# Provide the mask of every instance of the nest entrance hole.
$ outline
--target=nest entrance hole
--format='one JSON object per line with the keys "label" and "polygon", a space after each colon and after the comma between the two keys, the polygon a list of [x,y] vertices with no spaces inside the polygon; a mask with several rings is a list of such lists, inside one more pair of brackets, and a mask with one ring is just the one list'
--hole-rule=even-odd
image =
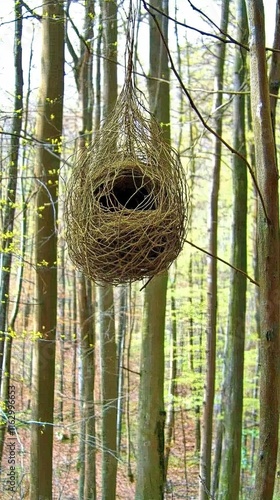
{"label": "nest entrance hole", "polygon": [[154,184],[150,178],[143,174],[138,170],[132,169],[128,169],[124,171],[114,179],[110,187],[103,184],[98,191],[101,195],[99,198],[99,202],[102,209],[112,211],[112,212],[123,209],[141,211],[154,210],[156,209],[155,188]]}

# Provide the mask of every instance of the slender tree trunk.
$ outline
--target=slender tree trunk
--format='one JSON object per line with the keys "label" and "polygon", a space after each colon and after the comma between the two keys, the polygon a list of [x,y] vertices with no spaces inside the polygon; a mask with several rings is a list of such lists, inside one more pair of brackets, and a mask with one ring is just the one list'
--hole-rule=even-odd
{"label": "slender tree trunk", "polygon": [[116,428],[117,406],[117,366],[116,349],[115,332],[114,311],[113,288],[107,285],[103,287],[99,287],[100,328],[100,343],[101,375],[102,411],[102,500],[114,500],[116,493],[117,454],[116,447]]}
{"label": "slender tree trunk", "polygon": [[175,263],[174,275],[170,283],[171,295],[171,332],[169,341],[170,345],[170,355],[169,382],[168,397],[169,401],[166,416],[166,430],[165,453],[165,482],[167,478],[169,459],[171,449],[174,436],[175,426],[175,400],[177,393],[177,380],[176,382],[177,374],[177,316],[175,292],[176,288],[176,275],[177,269]]}
{"label": "slender tree trunk", "polygon": [[220,474],[222,455],[222,450],[224,430],[224,409],[225,387],[224,383],[221,390],[221,403],[218,415],[216,427],[215,444],[213,466],[211,481],[211,493],[214,498],[217,498],[219,485]]}
{"label": "slender tree trunk", "polygon": [[93,393],[95,369],[94,363],[95,339],[94,314],[92,305],[92,290],[90,282],[80,275],[78,283],[79,319],[80,325],[81,359],[82,389],[81,394],[81,418],[83,425],[82,429],[84,438],[83,453],[80,453],[80,460],[83,472],[80,478],[80,499],[84,498],[88,500],[96,498],[96,482],[95,459],[96,450],[95,437],[95,424],[94,401]]}
{"label": "slender tree trunk", "polygon": [[[102,500],[113,500],[116,495],[117,457],[117,353],[115,333],[114,303],[113,288],[111,285],[103,284],[99,290],[99,308],[101,321],[100,328],[101,383],[102,401]],[[105,2],[101,2],[103,33],[104,56],[103,69],[103,116],[107,117],[114,107],[117,97],[117,4],[112,0]]]}
{"label": "slender tree trunk", "polygon": [[73,270],[73,278],[72,307],[72,319],[74,326],[74,334],[72,339],[73,347],[73,352],[72,371],[73,375],[71,387],[72,401],[72,406],[71,413],[72,421],[75,421],[76,415],[76,396],[77,388],[76,390],[77,378],[77,338],[76,334],[77,324],[77,296],[76,289],[77,283],[76,272],[77,271]]}
{"label": "slender tree trunk", "polygon": [[[271,114],[274,137],[276,132],[276,113],[277,105],[280,83],[280,52],[279,54],[280,46],[280,0],[277,0],[276,7],[276,17],[274,39],[273,46],[274,52],[272,52],[271,63],[269,77],[269,86],[270,98]],[[280,496],[280,439],[278,439],[277,467],[277,472],[273,499],[277,500]],[[277,147],[276,149],[276,161],[277,159]]]}
{"label": "slender tree trunk", "polygon": [[[209,495],[211,482],[211,460],[212,444],[213,422],[213,412],[215,389],[216,357],[216,333],[217,311],[217,259],[211,258],[209,262],[209,267],[208,272],[209,276],[208,295],[208,317],[206,351],[206,370],[205,393],[203,407],[201,444],[200,471],[200,477],[199,500],[207,500]],[[214,139],[214,163],[213,180],[211,196],[210,221],[210,239],[209,250],[212,255],[217,255],[218,219],[218,198],[220,182],[221,155],[222,147],[221,143],[216,136]],[[226,45],[222,42],[217,43],[217,58],[215,80],[215,90],[217,90],[213,108],[215,113],[214,118],[215,122],[213,128],[220,137],[222,133],[222,115],[219,110],[222,103],[222,92],[223,87],[225,56]],[[222,34],[227,32],[229,9],[229,0],[222,1],[221,21],[220,25]]]}
{"label": "slender tree trunk", "polygon": [[273,131],[275,136],[276,115],[276,111],[279,91],[280,83],[280,52],[279,54],[280,46],[280,0],[276,0],[276,16],[274,37],[273,48],[276,50],[272,52],[269,79],[270,104],[271,110],[271,115]]}
{"label": "slender tree trunk", "polygon": [[[36,161],[35,176],[37,180],[38,188],[36,199],[35,253],[36,273],[36,281],[35,292],[36,308],[34,330],[39,335],[34,345],[32,373],[32,412],[31,441],[30,495],[32,499],[48,500],[52,499],[52,474],[53,468],[52,459],[55,364],[56,319],[57,305],[57,202],[59,159],[61,147],[64,80],[64,21],[63,2],[44,0],[43,5],[42,28],[42,56],[41,77],[36,134],[41,145],[38,149]],[[52,152],[56,153],[55,157]]]}
{"label": "slender tree trunk", "polygon": [[[201,374],[202,370],[201,363],[201,334],[198,339],[194,329],[195,320],[194,319],[193,292],[193,253],[190,256],[188,272],[189,294],[190,311],[189,318],[189,341],[190,357],[189,355],[190,363],[190,369],[192,376],[193,383],[191,387],[191,393],[193,402],[192,405],[195,415],[195,451],[199,452],[201,444],[201,434],[200,411],[200,405],[198,402],[199,396],[197,386],[197,380],[201,380]],[[203,284],[200,284],[200,289],[203,290]],[[201,295],[201,301],[203,303],[203,298]],[[201,308],[203,306],[201,302]]]}
{"label": "slender tree trunk", "polygon": [[[239,496],[242,435],[243,389],[244,353],[245,335],[246,295],[246,278],[239,272],[232,270],[231,277],[231,284],[225,359],[225,368],[224,372],[225,382],[224,429],[225,427],[222,455],[222,463],[219,491],[219,499],[224,500],[238,500]],[[233,179],[233,218],[232,241],[232,266],[246,272],[247,256],[247,170],[243,160],[234,154],[232,171]],[[234,97],[233,104],[233,129],[234,133],[233,144],[234,149],[246,157],[245,116],[245,95],[239,94]],[[245,83],[246,75],[246,51],[238,46],[235,53],[234,84],[235,91],[239,93]],[[237,27],[236,40],[245,45],[247,44],[247,20],[245,0],[236,0],[236,21]]]}
{"label": "slender tree trunk", "polygon": [[125,346],[127,329],[127,286],[123,284],[120,290],[120,308],[119,317],[118,340],[117,350],[118,372],[118,389],[117,412],[117,451],[119,455],[121,446],[122,426],[124,403],[124,378],[123,367]]}
{"label": "slender tree trunk", "polygon": [[141,373],[139,395],[138,447],[136,500],[162,500],[164,496],[164,433],[165,415],[163,397],[164,369],[164,336],[165,318],[167,274],[153,278],[146,288],[145,297],[145,310],[141,354]]}
{"label": "slender tree trunk", "polygon": [[279,418],[279,392],[280,384],[279,347],[279,312],[280,290],[279,261],[279,221],[278,188],[278,173],[275,155],[275,145],[271,120],[265,48],[264,10],[262,0],[246,0],[250,31],[250,49],[251,99],[256,161],[256,173],[258,185],[264,201],[258,199],[258,218],[257,225],[260,296],[260,424],[259,451],[256,472],[254,500],[271,499],[273,495],[276,468]]}
{"label": "slender tree trunk", "polygon": [[59,400],[59,413],[58,417],[61,423],[64,419],[64,379],[65,357],[65,297],[66,291],[65,268],[65,247],[63,242],[60,248],[60,257],[61,261],[60,270],[60,277],[59,281],[60,287],[60,298],[59,296],[60,306],[59,308],[60,312],[60,324],[59,345],[60,349],[59,364],[59,391],[60,395]]}
{"label": "slender tree trunk", "polygon": [[[14,133],[11,139],[9,168],[8,171],[8,179],[1,240],[1,247],[3,251],[0,256],[0,344],[0,386],[1,400],[4,404],[8,399],[8,389],[10,377],[11,351],[12,347],[11,322],[8,329],[8,308],[10,292],[10,276],[12,261],[12,253],[9,249],[13,242],[13,237],[18,169],[18,164],[20,141],[19,135],[21,131],[22,125],[23,91],[22,47],[22,1],[14,1],[15,17],[14,54],[15,78],[15,94],[13,126],[12,132]],[[2,459],[5,431],[5,427],[4,423],[0,421],[0,464]]]}
{"label": "slender tree trunk", "polygon": [[[195,381],[197,377],[197,373],[201,378],[201,363],[194,362],[198,355],[201,357],[201,349],[195,351],[195,337],[194,326],[193,291],[193,255],[191,252],[189,259],[188,275],[189,289],[189,330],[190,369]],[[196,402],[198,401],[196,383],[193,383],[191,389],[193,403],[193,407],[195,414],[195,451],[199,453],[201,445],[201,420],[200,415],[201,411],[200,404]],[[188,233],[192,235],[193,223],[193,201],[194,182],[196,171],[196,160],[195,155],[191,156],[190,163],[189,201],[188,210]],[[195,141],[195,133],[192,118],[193,111],[190,107],[188,114],[189,126],[189,143],[191,148]],[[192,78],[191,74],[190,51],[189,46],[187,46],[187,71],[188,85],[191,86]],[[178,67],[181,68],[181,59],[179,56]],[[180,51],[178,40],[177,41],[177,50]],[[183,103],[181,103],[181,114],[183,111],[182,107]],[[182,130],[179,131],[182,135]],[[201,291],[203,288],[201,285]]]}
{"label": "slender tree trunk", "polygon": [[[94,384],[95,376],[95,313],[92,301],[95,294],[95,285],[79,273],[77,294],[79,306],[80,336],[81,373],[80,382],[81,418],[79,457],[79,498],[96,499],[96,454],[95,431]],[[75,78],[82,109],[82,129],[78,149],[82,150],[88,147],[92,140],[93,117],[93,36],[93,25],[95,12],[94,7],[94,0],[86,0],[85,4],[84,27],[84,38],[81,42],[79,58],[76,54],[68,36],[66,39],[68,48],[73,58]],[[70,7],[70,1],[68,1],[68,12]]]}
{"label": "slender tree trunk", "polygon": [[[258,249],[257,222],[258,202],[256,189],[254,189],[255,198],[253,212],[253,261],[252,263],[254,271],[254,278],[256,282],[259,282]],[[252,437],[250,456],[250,470],[252,474],[255,471],[256,455],[255,451],[257,447],[258,439],[258,431],[257,433],[259,413],[257,409],[254,409],[252,413],[252,426],[255,431]],[[260,339],[260,291],[259,287],[256,287],[254,296],[255,304],[255,314],[256,332],[258,340]],[[260,350],[258,345],[258,351],[255,370],[253,393],[252,396],[256,401],[259,397],[259,387],[260,365]],[[253,134],[252,114],[251,105],[251,99],[250,96],[247,100],[247,106],[248,128],[249,133]],[[251,165],[255,166],[256,163],[255,158],[255,148],[253,143],[251,142],[248,149],[249,157]]]}
{"label": "slender tree trunk", "polygon": [[[130,372],[130,359],[132,339],[134,328],[135,307],[132,304],[132,294],[131,285],[129,285],[128,311],[128,335],[125,360],[126,364],[126,374],[125,378],[126,388],[126,395],[125,393],[126,401],[126,406],[125,410],[126,418],[126,427],[127,449],[127,474],[130,481],[134,483],[134,475],[132,470],[131,459],[131,430],[130,417],[131,419],[130,410]],[[134,302],[135,305],[135,299]]]}
{"label": "slender tree trunk", "polygon": [[[164,384],[164,350],[167,273],[163,273],[153,278],[151,282],[145,288],[144,322],[141,352],[141,373],[139,397],[138,450],[136,500],[163,500],[164,490],[164,435],[165,417],[163,388]],[[150,18],[150,75],[156,79],[151,81],[149,86],[150,108],[160,124],[162,124],[165,140],[170,143],[170,108],[169,85],[164,82],[169,81],[169,72],[167,55],[157,27],[152,18]],[[163,16],[157,18],[166,41],[168,44],[168,18]],[[168,2],[164,0],[154,0],[150,3],[168,15]]]}

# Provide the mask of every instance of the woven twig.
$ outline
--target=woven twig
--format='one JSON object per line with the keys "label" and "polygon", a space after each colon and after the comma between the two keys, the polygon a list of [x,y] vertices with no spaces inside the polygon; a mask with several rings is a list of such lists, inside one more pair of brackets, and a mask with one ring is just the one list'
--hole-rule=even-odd
{"label": "woven twig", "polygon": [[155,120],[143,109],[137,98],[131,85],[127,81],[112,113],[97,135],[92,145],[84,152],[79,155],[67,187],[65,208],[66,226],[66,236],[70,258],[84,274],[94,280],[116,284],[135,281],[145,277],[151,277],[168,268],[181,251],[184,242],[186,221],[186,198],[184,173],[177,153],[164,141],[162,131]]}

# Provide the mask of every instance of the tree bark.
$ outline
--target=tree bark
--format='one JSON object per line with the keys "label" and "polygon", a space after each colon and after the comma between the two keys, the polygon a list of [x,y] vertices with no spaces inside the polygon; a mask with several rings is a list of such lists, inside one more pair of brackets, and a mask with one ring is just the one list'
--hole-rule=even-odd
{"label": "tree bark", "polygon": [[[95,423],[94,388],[95,372],[95,285],[79,272],[77,295],[79,306],[80,340],[81,370],[80,384],[81,416],[79,458],[79,498],[96,499],[96,456]],[[93,118],[93,38],[94,34],[93,27],[95,11],[94,6],[94,0],[86,0],[85,5],[83,42],[81,41],[79,58],[75,53],[68,36],[66,37],[67,45],[73,58],[75,79],[82,109],[82,129],[78,146],[80,151],[88,147],[92,140]],[[68,1],[68,11],[71,5]]]}
{"label": "tree bark", "polygon": [[[208,272],[209,278],[207,311],[208,315],[206,350],[206,370],[205,391],[203,407],[200,459],[200,475],[199,500],[208,500],[211,482],[211,462],[213,423],[213,413],[215,389],[216,357],[216,333],[217,311],[217,260],[210,257]],[[214,141],[214,162],[213,179],[210,206],[210,233],[209,252],[213,255],[217,255],[218,239],[218,199],[220,183],[220,174],[222,145],[219,139],[215,136]],[[217,59],[215,75],[215,89],[218,91],[216,95],[213,107],[215,111],[213,128],[220,137],[222,133],[222,114],[219,110],[222,104],[222,91],[223,87],[225,56],[226,44],[220,41],[217,45]],[[220,25],[222,34],[227,32],[229,12],[229,0],[222,1],[221,21]]]}
{"label": "tree bark", "polygon": [[141,373],[139,393],[138,451],[137,464],[137,471],[136,500],[162,500],[164,496],[164,434],[165,416],[163,396],[164,370],[164,335],[165,319],[167,272],[163,275],[154,277],[146,288],[145,297],[145,310],[141,354]]}
{"label": "tree bark", "polygon": [[274,134],[275,136],[276,115],[276,111],[279,91],[280,83],[280,55],[279,51],[280,47],[280,0],[277,0],[276,7],[276,16],[274,38],[273,45],[273,49],[276,49],[272,53],[271,59],[271,63],[269,77],[269,83],[270,101],[271,113],[272,125]]}
{"label": "tree bark", "polygon": [[[101,377],[102,405],[102,500],[110,500],[114,499],[116,495],[117,457],[117,350],[115,332],[114,299],[112,285],[104,284],[99,289],[100,337]],[[104,50],[103,71],[103,117],[106,118],[112,110],[117,100],[117,5],[114,0],[110,0],[106,2],[101,2],[102,7],[103,43]]]}
{"label": "tree bark", "polygon": [[114,312],[113,287],[108,285],[99,287],[100,334],[101,383],[102,405],[102,500],[111,500],[115,498],[116,494],[117,456],[116,445],[117,396],[117,369],[116,346],[115,335]]}
{"label": "tree bark", "polygon": [[171,295],[170,299],[171,303],[171,328],[169,340],[170,347],[169,350],[169,370],[168,393],[168,404],[166,414],[166,428],[165,451],[165,482],[166,480],[168,471],[169,459],[170,454],[174,437],[175,427],[175,401],[177,394],[177,359],[178,355],[177,344],[177,315],[175,291],[176,291],[176,279],[177,269],[175,264],[173,277],[170,280],[170,287]]}
{"label": "tree bark", "polygon": [[[12,260],[12,251],[8,249],[13,245],[13,233],[14,227],[16,195],[18,172],[18,165],[20,142],[19,136],[22,128],[23,88],[22,49],[22,5],[21,1],[14,1],[15,15],[14,57],[15,75],[15,93],[13,127],[12,130],[14,134],[11,139],[9,168],[8,171],[8,180],[4,213],[1,243],[0,267],[0,364],[0,386],[1,402],[6,403],[8,399],[8,389],[10,377],[11,353],[13,336],[11,334],[11,326],[14,326],[15,317],[11,325],[8,316],[8,310],[10,291],[10,283]],[[2,421],[0,424],[0,464],[1,462],[4,443],[5,429],[5,425]]]}
{"label": "tree bark", "polygon": [[[242,433],[243,389],[246,302],[247,279],[240,273],[232,269],[227,334],[225,355],[224,434],[221,465],[221,474],[219,490],[219,499],[224,500],[239,500]],[[232,265],[246,273],[247,261],[247,169],[243,160],[234,154],[232,171],[233,185],[233,217],[232,240]],[[245,96],[237,93],[233,101],[233,128],[234,132],[233,143],[234,149],[246,157],[245,114]],[[237,27],[236,40],[246,46],[248,38],[248,27],[245,0],[236,0],[236,23]],[[246,77],[246,50],[238,46],[235,53],[234,90],[238,93],[242,90]]]}
{"label": "tree bark", "polygon": [[81,384],[82,388],[81,393],[81,405],[82,437],[84,438],[83,449],[84,453],[80,455],[80,460],[83,470],[83,474],[81,474],[79,487],[80,491],[80,497],[90,500],[95,500],[96,496],[96,473],[95,466],[96,460],[95,456],[96,452],[95,435],[94,389],[95,369],[94,361],[95,361],[95,324],[93,300],[91,283],[80,274],[78,281],[78,292],[79,314],[80,331],[81,373],[82,377]]}
{"label": "tree bark", "polygon": [[40,143],[37,150],[35,173],[38,189],[36,200],[35,252],[36,274],[35,294],[36,306],[34,329],[38,337],[34,345],[32,375],[32,417],[33,423],[31,427],[31,454],[30,495],[32,499],[48,500],[52,499],[52,474],[53,468],[52,459],[55,362],[56,323],[57,303],[57,203],[59,159],[61,147],[64,80],[64,19],[63,2],[45,0],[43,4],[42,29],[42,54],[41,77],[36,135]]}
{"label": "tree bark", "polygon": [[121,448],[122,432],[125,395],[124,392],[124,374],[123,370],[125,349],[127,332],[128,301],[128,289],[126,285],[122,285],[120,288],[120,292],[119,305],[120,309],[119,314],[119,323],[117,343],[117,355],[118,387],[117,412],[117,453],[120,454]]}
{"label": "tree bark", "polygon": [[[276,16],[274,37],[273,46],[274,52],[272,52],[271,63],[269,75],[269,87],[270,97],[271,115],[273,131],[275,138],[276,118],[276,114],[280,83],[280,52],[279,54],[280,46],[280,0],[277,0],[276,7]],[[276,500],[280,497],[280,439],[278,439],[277,467],[277,472],[273,498]],[[276,160],[277,158],[277,149],[275,143],[276,153]]]}
{"label": "tree bark", "polygon": [[[145,289],[144,321],[141,351],[141,373],[139,395],[138,453],[136,497],[137,500],[162,500],[164,495],[164,438],[165,416],[163,387],[164,389],[164,348],[167,272],[153,278]],[[150,75],[155,78],[150,81],[149,88],[150,108],[158,121],[162,125],[165,141],[170,142],[170,106],[169,85],[165,82],[169,80],[168,58],[157,26],[150,16]],[[168,17],[157,17],[163,35],[168,44]],[[150,3],[168,15],[168,2],[164,0],[154,0]]]}
{"label": "tree bark", "polygon": [[271,499],[273,495],[276,468],[279,416],[279,389],[280,385],[279,356],[279,319],[280,282],[279,269],[279,221],[278,188],[278,173],[275,154],[275,145],[271,120],[265,46],[264,9],[262,0],[246,0],[250,31],[250,48],[251,100],[254,134],[256,161],[256,173],[258,185],[263,198],[264,206],[259,198],[258,203],[257,237],[260,293],[260,327],[261,331],[260,346],[260,426],[259,449],[256,472],[254,500]]}

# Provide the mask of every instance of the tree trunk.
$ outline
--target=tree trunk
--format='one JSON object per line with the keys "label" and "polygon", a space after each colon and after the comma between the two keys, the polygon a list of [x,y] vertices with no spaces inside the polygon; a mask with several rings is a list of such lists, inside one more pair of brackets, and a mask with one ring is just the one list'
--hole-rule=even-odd
{"label": "tree trunk", "polygon": [[[6,404],[8,400],[8,389],[10,377],[10,368],[12,341],[11,328],[6,327],[9,323],[8,316],[8,308],[10,292],[10,277],[12,261],[12,251],[9,251],[9,247],[12,247],[14,226],[16,194],[18,173],[18,164],[20,141],[19,135],[22,127],[23,87],[22,50],[22,2],[14,1],[15,15],[14,57],[15,75],[15,94],[13,126],[13,132],[15,135],[11,137],[9,168],[7,176],[9,180],[7,185],[6,198],[3,221],[1,245],[2,250],[0,257],[0,322],[0,387],[1,401]],[[6,426],[0,420],[0,464],[1,464],[4,442],[5,430]]]}
{"label": "tree trunk", "polygon": [[162,500],[164,496],[164,433],[165,415],[163,397],[164,369],[164,338],[167,274],[157,276],[147,285],[145,293],[145,311],[141,352],[141,372],[139,395],[138,443],[137,474],[136,500]]}
{"label": "tree trunk", "polygon": [[36,200],[35,254],[36,272],[35,298],[36,308],[34,329],[38,337],[34,345],[33,359],[32,398],[32,412],[31,441],[30,495],[32,499],[48,500],[52,499],[52,472],[53,468],[52,459],[55,364],[56,318],[57,306],[57,202],[59,159],[61,145],[64,78],[64,21],[63,2],[45,0],[43,4],[42,29],[42,54],[41,77],[36,135],[41,144],[37,150],[35,173],[38,185]]}
{"label": "tree trunk", "polygon": [[276,5],[276,17],[274,37],[273,48],[276,50],[272,52],[269,79],[270,104],[271,110],[271,115],[273,131],[275,136],[276,115],[276,111],[279,91],[280,83],[280,52],[279,54],[280,46],[280,0],[277,0]]}
{"label": "tree trunk", "polygon": [[165,452],[165,482],[167,478],[169,458],[175,431],[175,399],[177,395],[177,359],[178,355],[177,344],[177,314],[175,293],[176,287],[176,278],[177,268],[175,263],[174,270],[174,274],[170,281],[170,287],[171,295],[170,299],[171,303],[171,328],[169,341],[170,345],[169,363],[168,400],[169,400],[166,415],[166,429]]}
{"label": "tree trunk", "polygon": [[[271,113],[272,123],[274,136],[275,138],[276,118],[276,113],[278,98],[280,83],[280,52],[279,54],[280,46],[280,0],[277,0],[276,7],[276,17],[274,39],[273,46],[274,52],[272,52],[271,61],[270,71],[269,76],[269,85],[270,99]],[[278,439],[277,467],[277,472],[273,499],[277,500],[280,496],[280,439]],[[277,148],[276,150],[276,160],[277,158]]]}
{"label": "tree trunk", "polygon": [[119,321],[117,349],[118,373],[118,388],[117,411],[117,453],[119,454],[121,449],[122,427],[125,395],[124,394],[124,374],[123,369],[126,338],[127,330],[127,315],[128,311],[127,306],[127,286],[123,284],[120,288],[120,302]]}
{"label": "tree trunk", "polygon": [[[208,317],[206,349],[206,375],[202,422],[200,467],[200,476],[201,480],[199,490],[199,500],[208,500],[211,482],[211,459],[212,443],[213,421],[213,412],[215,389],[216,357],[216,333],[217,311],[217,260],[210,257],[208,273],[209,277],[208,294],[208,303],[207,307]],[[211,196],[210,233],[210,239],[209,250],[212,255],[217,255],[218,221],[218,200],[220,181],[221,155],[222,146],[220,141],[216,136],[214,139],[214,163],[213,180]],[[224,73],[225,55],[226,45],[222,42],[217,43],[217,57],[215,77],[215,88],[217,92],[214,102],[215,120],[213,128],[220,137],[222,133],[222,114],[219,110],[222,104],[222,96]],[[228,20],[229,14],[229,0],[223,0],[222,5],[220,28],[222,33],[227,33]]]}
{"label": "tree trunk", "polygon": [[80,274],[78,282],[79,319],[80,327],[81,377],[82,379],[81,384],[82,388],[81,393],[81,420],[83,424],[82,429],[83,447],[83,454],[80,453],[80,464],[82,467],[83,474],[81,474],[79,487],[81,499],[94,500],[96,497],[96,483],[95,456],[96,452],[95,437],[95,423],[94,400],[94,395],[93,391],[94,387],[95,367],[94,363],[95,357],[95,337],[94,314],[92,304],[93,300],[91,283]]}
{"label": "tree trunk", "polygon": [[126,348],[125,364],[126,372],[125,381],[126,387],[126,391],[125,395],[126,401],[125,413],[126,421],[126,438],[127,444],[126,448],[127,464],[127,475],[130,481],[134,483],[134,476],[132,468],[131,459],[131,426],[130,419],[131,421],[130,404],[131,395],[130,390],[131,390],[130,379],[130,359],[132,340],[134,331],[135,305],[135,300],[132,299],[132,294],[131,285],[129,285],[129,293],[128,304],[127,308],[128,314],[127,326],[128,336]]}
{"label": "tree trunk", "polygon": [[264,201],[258,199],[258,217],[257,224],[259,277],[260,291],[260,327],[261,331],[260,348],[260,424],[259,450],[256,473],[254,499],[259,500],[263,499],[270,500],[273,495],[276,468],[279,416],[279,390],[280,386],[279,357],[279,302],[280,298],[279,253],[279,221],[278,188],[278,174],[275,153],[275,145],[271,120],[265,46],[264,10],[262,0],[246,0],[250,31],[250,49],[251,99],[256,159],[256,173],[258,185]]}
{"label": "tree trunk", "polygon": [[[138,451],[136,496],[137,500],[163,499],[164,493],[164,436],[165,416],[163,387],[164,389],[164,349],[167,278],[167,272],[154,277],[145,289],[144,321],[141,354],[141,373],[139,395]],[[166,82],[169,78],[168,58],[157,26],[150,16],[150,74],[154,79],[150,81],[149,89],[150,107],[158,122],[162,124],[163,132],[166,141],[170,143],[170,107],[169,86]],[[156,18],[167,43],[168,43],[168,18],[164,16]],[[164,0],[153,0],[151,4],[162,11],[168,16],[168,2]]]}
{"label": "tree trunk", "polygon": [[[115,333],[114,302],[113,291],[113,286],[104,283],[99,290],[100,332],[101,379],[102,400],[102,500],[113,500],[116,495],[117,453],[117,353]],[[110,0],[106,2],[101,2],[103,22],[103,37],[104,51],[103,74],[103,115],[105,119],[112,110],[115,104],[117,97],[117,6],[114,1]],[[98,118],[96,114],[96,123]]]}
{"label": "tree trunk", "polygon": [[[94,389],[95,369],[95,306],[92,302],[95,294],[95,285],[83,275],[79,273],[77,295],[79,306],[80,336],[80,385],[81,415],[79,461],[79,498],[96,499],[96,460],[95,427]],[[82,129],[78,146],[79,151],[87,148],[92,141],[93,115],[93,46],[94,0],[86,0],[85,5],[83,42],[81,41],[79,58],[76,54],[67,35],[66,39],[69,51],[73,58],[75,78],[82,109]],[[68,1],[68,11],[71,5]]]}
{"label": "tree trunk", "polygon": [[[225,358],[225,376],[224,433],[221,466],[221,474],[219,490],[219,498],[225,500],[238,500],[239,496],[242,434],[243,388],[246,300],[246,288],[247,282],[246,277],[232,269],[231,274],[231,283]],[[232,265],[246,273],[247,256],[247,168],[242,159],[234,154],[232,171],[233,179],[233,218],[232,241]],[[233,128],[234,132],[233,143],[234,149],[246,157],[245,116],[245,95],[237,94],[233,101]],[[235,54],[234,83],[234,90],[239,93],[246,80],[246,50],[237,46]],[[248,38],[247,18],[245,0],[236,0],[236,21],[237,27],[236,40],[246,46]]]}
{"label": "tree trunk", "polygon": [[116,428],[117,406],[117,369],[116,346],[115,335],[114,312],[113,290],[112,286],[99,286],[99,293],[100,327],[100,348],[101,370],[102,411],[102,500],[113,500],[116,495],[117,454],[116,449]]}
{"label": "tree trunk", "polygon": [[77,316],[77,294],[76,290],[77,282],[76,272],[74,269],[72,275],[73,283],[72,298],[71,303],[72,301],[72,319],[74,326],[74,330],[72,338],[73,352],[72,368],[73,376],[71,386],[72,403],[71,414],[72,421],[75,421],[76,415],[76,395],[77,389],[76,391],[77,375],[77,338],[76,334]]}

